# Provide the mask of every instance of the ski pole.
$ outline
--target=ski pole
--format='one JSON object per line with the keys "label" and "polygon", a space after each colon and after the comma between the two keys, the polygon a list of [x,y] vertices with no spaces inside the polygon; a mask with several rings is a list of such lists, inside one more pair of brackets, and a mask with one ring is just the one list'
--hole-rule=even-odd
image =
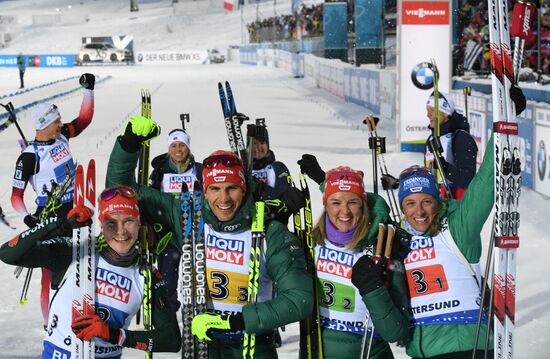
{"label": "ski pole", "polygon": [[9,121],[13,122],[15,124],[18,131],[21,137],[24,142],[25,146],[29,144],[23,133],[17,121],[13,104],[10,102],[5,105],[0,103],[0,107],[1,105],[9,114]]}
{"label": "ski pole", "polygon": [[[377,242],[375,251],[375,255],[372,259],[373,262],[376,263],[380,260],[382,256],[386,231],[386,227],[384,223],[379,223],[378,230]],[[368,349],[366,344],[367,342],[367,336],[368,328],[370,321],[370,315],[367,307],[367,315],[364,328],[364,331],[361,344],[361,349],[359,358],[361,359],[364,357],[365,351],[370,352],[371,337],[369,341]],[[374,331],[372,329],[370,336],[372,337]]]}
{"label": "ski pole", "polygon": [[249,176],[252,174],[253,164],[254,139],[256,135],[257,127],[255,124],[248,124],[247,127],[247,167],[245,168],[247,176]]}
{"label": "ski pole", "polygon": [[469,86],[463,88],[463,92],[465,101],[465,117],[468,118],[468,98],[471,94],[471,87],[467,87]]}
{"label": "ski pole", "polygon": [[[434,135],[438,140],[440,136],[440,122],[439,117],[440,113],[439,108],[439,91],[438,87],[439,75],[438,69],[434,59],[431,59],[431,65],[434,75],[433,85],[434,91],[433,89],[434,103]],[[437,183],[441,183],[441,167],[438,167],[436,170]]]}
{"label": "ski pole", "polygon": [[449,199],[453,198],[452,192],[449,186],[449,182],[445,173],[442,169],[442,162],[443,164],[442,157],[443,157],[442,152],[442,146],[439,137],[433,137],[427,142],[431,152],[434,154],[434,159],[438,168],[438,173],[441,180],[445,189],[446,197]]}
{"label": "ski pole", "polygon": [[185,122],[189,123],[190,121],[190,117],[189,113],[183,113],[185,114],[180,114],[180,120],[182,124],[182,128],[185,132],[186,131],[185,124]]}
{"label": "ski pole", "polygon": [[367,116],[364,121],[367,125],[369,130],[369,139],[368,143],[369,147],[372,151],[373,178],[374,193],[378,195],[378,172],[377,159],[380,146],[379,145],[379,139],[381,139],[373,134],[375,127],[376,129],[377,118],[371,116]]}
{"label": "ski pole", "polygon": [[[476,330],[474,338],[474,343],[472,353],[472,359],[475,359],[475,356],[479,339],[480,332],[485,300],[487,294],[486,287],[487,289],[488,278],[490,271],[492,262],[493,250],[494,243],[495,237],[494,224],[495,220],[493,218],[493,223],[489,245],[486,263],[486,267],[484,273],[484,277],[482,283],[482,290],[479,311],[476,326]],[[489,331],[489,322],[487,325],[487,331]],[[487,352],[487,345],[484,350]],[[490,317],[487,319],[490,320]]]}
{"label": "ski pole", "polygon": [[369,131],[372,126],[374,137],[379,139],[379,145],[380,151],[377,158],[380,162],[380,166],[382,188],[385,189],[388,200],[393,219],[396,222],[400,222],[399,209],[399,205],[398,205],[394,190],[399,188],[399,180],[389,174],[385,160],[383,155],[386,151],[385,141],[385,137],[378,136],[376,126],[380,119],[369,114],[363,121],[363,124],[368,125]]}
{"label": "ski pole", "polygon": [[514,37],[513,63],[514,79],[514,83],[517,84],[519,77],[519,70],[522,64],[525,41],[532,33],[532,24],[535,17],[536,10],[534,5],[529,2],[526,2],[519,0],[513,7],[511,32],[511,36]]}
{"label": "ski pole", "polygon": [[28,300],[27,296],[29,287],[30,285],[30,281],[32,276],[33,268],[28,268],[23,287],[20,299],[20,303],[21,305],[25,304]]}

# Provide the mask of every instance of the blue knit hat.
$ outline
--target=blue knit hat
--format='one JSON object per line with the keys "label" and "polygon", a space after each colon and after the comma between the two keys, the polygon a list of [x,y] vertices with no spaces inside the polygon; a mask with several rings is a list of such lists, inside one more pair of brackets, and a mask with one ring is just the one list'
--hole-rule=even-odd
{"label": "blue knit hat", "polygon": [[403,200],[408,196],[417,193],[425,193],[431,195],[439,202],[441,202],[440,190],[438,189],[435,176],[425,167],[417,166],[412,166],[402,171],[400,177],[398,198],[400,206],[402,207]]}

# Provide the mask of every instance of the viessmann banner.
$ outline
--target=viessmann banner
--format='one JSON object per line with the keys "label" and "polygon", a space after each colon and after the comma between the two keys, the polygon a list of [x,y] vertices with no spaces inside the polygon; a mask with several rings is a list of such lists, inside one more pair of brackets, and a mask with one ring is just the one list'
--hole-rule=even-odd
{"label": "viessmann banner", "polygon": [[400,60],[399,72],[400,94],[398,108],[399,113],[398,117],[401,141],[401,151],[418,151],[423,149],[425,141],[430,133],[427,126],[429,122],[426,115],[426,102],[433,89],[433,71],[428,64],[434,59],[439,71],[439,89],[446,92],[450,91],[451,67],[451,46],[450,5],[449,1],[399,1],[399,15],[401,19]]}

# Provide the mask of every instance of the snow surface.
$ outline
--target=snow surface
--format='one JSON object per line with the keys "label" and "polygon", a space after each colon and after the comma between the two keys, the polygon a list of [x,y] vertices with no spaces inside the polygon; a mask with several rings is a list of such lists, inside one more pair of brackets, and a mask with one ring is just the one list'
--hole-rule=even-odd
{"label": "snow surface", "polygon": [[[166,135],[170,129],[180,126],[179,113],[191,113],[191,123],[187,125],[192,138],[192,152],[200,160],[216,149],[228,148],[217,92],[217,81],[230,81],[234,90],[238,109],[253,118],[265,117],[270,131],[271,145],[278,159],[287,164],[293,174],[298,172],[297,161],[303,153],[315,153],[325,170],[343,164],[366,171],[367,188],[372,189],[372,165],[367,143],[367,133],[360,123],[369,110],[352,104],[347,104],[317,88],[307,80],[294,78],[281,70],[228,63],[223,65],[94,67],[59,69],[29,68],[25,76],[27,88],[91,71],[100,78],[113,77],[96,86],[94,120],[86,131],[70,142],[73,155],[81,164],[95,157],[98,169],[98,190],[102,190],[108,157],[116,136],[120,133],[129,115],[139,113],[139,89],[148,88],[152,91],[153,117],[163,128],[163,134],[152,142],[152,156],[166,150]],[[191,19],[192,10],[179,18],[180,6],[193,6],[181,1],[175,12],[170,1],[140,1],[140,13],[129,13],[129,1],[19,1],[0,1],[0,15],[19,14],[25,22],[13,35],[14,43],[0,54],[29,53],[76,53],[82,36],[121,34],[133,34],[138,50],[156,50],[222,47],[241,43],[240,12],[223,13],[220,3]],[[550,207],[550,200],[525,188],[520,201],[521,219],[520,234],[522,241],[518,254],[516,320],[516,358],[548,358],[550,323],[550,281],[547,274],[549,270],[550,236],[545,227]],[[43,335],[39,302],[39,275],[35,273],[30,288],[28,303],[21,307],[18,303],[23,280],[13,278],[13,267],[0,263],[0,282],[2,286],[0,300],[0,358],[40,358]],[[27,227],[10,206],[11,183],[15,162],[20,151],[16,141],[19,136],[15,127],[11,126],[0,134],[0,146],[3,156],[0,166],[0,201],[8,219],[18,230],[13,230],[1,225],[0,242],[5,242]],[[379,134],[388,137],[389,152],[385,156],[389,172],[396,175],[407,166],[422,162],[420,154],[396,152],[395,123],[388,122],[379,124]],[[54,13],[56,7],[71,14],[75,20],[89,17],[90,21],[53,27],[32,27],[29,22],[33,14]],[[2,103],[10,101],[17,107],[77,86],[77,79],[65,83],[1,99]],[[279,351],[280,358],[297,358],[298,326],[292,323],[283,334],[283,346]],[[82,97],[80,92],[55,100],[65,121],[70,121],[77,115]],[[15,92],[19,85],[16,68],[0,68],[0,97]],[[19,116],[24,133],[31,139],[33,132],[29,114],[24,113]],[[314,215],[321,213],[321,196],[311,181]],[[262,16],[272,16],[274,3],[261,3],[259,9]],[[277,1],[277,14],[289,13],[290,1]],[[143,358],[143,352],[125,348],[124,358]],[[256,15],[256,7],[251,5],[246,7],[245,15],[252,20]],[[32,209],[33,191],[27,190],[27,206]],[[490,232],[488,223],[483,230],[484,242],[488,241]],[[155,354],[155,358],[174,358],[176,354]],[[403,349],[396,349],[396,358],[406,358]],[[170,33],[167,23],[173,25]],[[224,34],[219,33],[222,23]]]}

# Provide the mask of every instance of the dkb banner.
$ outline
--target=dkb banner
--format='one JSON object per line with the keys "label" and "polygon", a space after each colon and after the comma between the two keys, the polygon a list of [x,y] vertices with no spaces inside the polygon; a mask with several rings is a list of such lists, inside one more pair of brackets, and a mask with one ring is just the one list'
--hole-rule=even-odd
{"label": "dkb banner", "polygon": [[347,28],[348,24],[347,17],[347,3],[343,2],[326,3],[325,1],[323,8],[323,22],[324,38],[325,58],[338,58],[343,61],[347,61],[347,50],[348,46],[347,35]]}

